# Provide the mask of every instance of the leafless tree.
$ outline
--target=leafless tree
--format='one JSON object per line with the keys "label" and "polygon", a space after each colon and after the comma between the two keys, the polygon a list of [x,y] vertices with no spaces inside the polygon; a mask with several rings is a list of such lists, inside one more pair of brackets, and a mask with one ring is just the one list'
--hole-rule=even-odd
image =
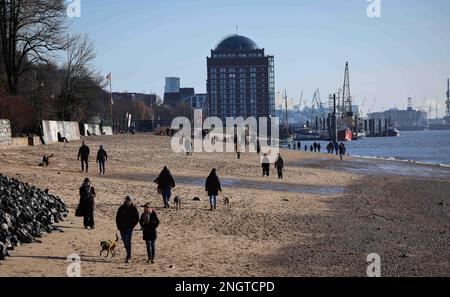
{"label": "leafless tree", "polygon": [[10,94],[18,94],[18,83],[22,74],[31,69],[32,65],[39,62],[47,62],[52,53],[56,50],[61,49],[61,36],[65,29],[65,9],[64,0],[0,0],[0,37],[3,54],[3,58],[7,79],[8,90]]}
{"label": "leafless tree", "polygon": [[75,109],[82,105],[86,95],[89,89],[101,86],[95,67],[93,63],[96,56],[94,43],[85,35],[76,34],[70,37],[68,35],[64,48],[67,55],[67,60],[63,67],[63,79],[61,89],[59,105],[59,109],[62,119],[68,119],[73,118]]}

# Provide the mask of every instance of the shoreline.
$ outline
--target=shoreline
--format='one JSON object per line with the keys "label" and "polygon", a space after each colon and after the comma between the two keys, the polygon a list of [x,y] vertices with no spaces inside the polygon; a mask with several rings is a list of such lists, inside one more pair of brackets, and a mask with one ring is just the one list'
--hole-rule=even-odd
{"label": "shoreline", "polygon": [[[90,161],[90,173],[80,173],[76,155],[80,142],[0,150],[0,172],[41,188],[46,188],[63,199],[70,210],[68,219],[58,224],[65,232],[48,234],[42,238],[42,243],[27,244],[16,248],[0,266],[0,276],[64,276],[68,264],[66,256],[76,251],[82,258],[82,276],[362,276],[366,275],[366,256],[373,252],[379,253],[383,263],[382,276],[450,276],[450,242],[449,221],[450,199],[447,194],[450,190],[450,180],[432,177],[380,175],[330,169],[329,164],[348,165],[360,163],[364,167],[368,160],[347,157],[341,162],[337,157],[282,149],[281,154],[285,160],[285,180],[278,180],[272,164],[269,179],[261,177],[261,169],[258,155],[243,153],[238,161],[233,153],[202,154],[196,153],[189,157],[171,152],[168,137],[144,135],[129,136],[126,147],[122,135],[109,137],[93,136],[84,139],[90,147],[92,156],[100,144],[104,145],[110,158],[106,166],[106,176],[100,176],[93,157]],[[126,195],[134,196],[138,205],[150,202],[156,209],[161,222],[158,232],[156,265],[145,264],[146,254],[141,232],[135,228],[133,239],[133,259],[131,264],[123,263],[124,249],[121,241],[118,246],[118,256],[111,258],[98,257],[100,240],[113,239],[115,231],[114,215]],[[74,209],[78,202],[78,188],[85,176],[90,178],[97,193],[95,230],[83,230],[81,218],[74,217]],[[182,210],[163,209],[161,197],[157,195],[153,179],[164,165],[169,165],[176,182],[172,197],[177,195],[183,198]],[[209,206],[202,182],[212,167],[216,167],[223,184],[217,211],[208,211]],[[42,154],[50,152],[56,153],[49,167],[37,167]],[[221,203],[224,196],[232,196],[232,208],[228,209]],[[192,201],[193,196],[201,197],[201,201]]]}

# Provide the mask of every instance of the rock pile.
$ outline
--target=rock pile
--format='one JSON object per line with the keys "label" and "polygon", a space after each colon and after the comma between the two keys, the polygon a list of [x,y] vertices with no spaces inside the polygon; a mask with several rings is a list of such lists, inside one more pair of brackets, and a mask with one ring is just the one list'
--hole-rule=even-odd
{"label": "rock pile", "polygon": [[43,233],[50,233],[59,229],[51,225],[62,220],[67,216],[68,211],[63,201],[58,197],[48,194],[48,190],[43,191],[27,184],[14,179],[10,179],[0,174],[0,260],[4,260],[8,254],[8,250],[13,250],[15,246],[25,243],[31,243],[37,241],[36,238],[40,238]]}

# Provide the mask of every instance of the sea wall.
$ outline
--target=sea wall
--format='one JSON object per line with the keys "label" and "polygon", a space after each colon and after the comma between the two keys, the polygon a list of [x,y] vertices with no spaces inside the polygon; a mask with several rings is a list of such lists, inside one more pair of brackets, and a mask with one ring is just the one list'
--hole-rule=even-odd
{"label": "sea wall", "polygon": [[8,146],[12,144],[12,137],[11,133],[10,120],[0,119],[0,148]]}
{"label": "sea wall", "polygon": [[82,131],[83,136],[96,135],[101,135],[100,125],[96,124],[83,124],[83,133]]}
{"label": "sea wall", "polygon": [[79,126],[77,122],[55,121],[42,121],[43,138],[45,143],[46,144],[58,142],[58,138],[57,133],[60,132],[62,137],[66,137],[69,141],[74,140],[80,140],[80,135]]}
{"label": "sea wall", "polygon": [[102,135],[113,135],[112,127],[110,126],[101,126],[101,129]]}

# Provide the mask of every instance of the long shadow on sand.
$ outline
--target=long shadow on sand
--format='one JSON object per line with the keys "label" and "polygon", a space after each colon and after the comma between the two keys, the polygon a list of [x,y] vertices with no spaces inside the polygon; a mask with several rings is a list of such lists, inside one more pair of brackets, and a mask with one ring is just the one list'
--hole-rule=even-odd
{"label": "long shadow on sand", "polygon": [[[305,185],[293,184],[282,182],[275,182],[265,179],[261,179],[261,181],[255,181],[242,179],[226,178],[222,178],[220,179],[222,187],[229,187],[253,189],[282,192],[299,193],[303,193],[317,195],[331,195],[343,193],[343,188],[338,186],[310,185]],[[183,176],[178,175],[174,176],[176,183],[181,184],[204,187],[205,182],[205,178],[190,176]],[[126,179],[136,181],[147,181],[153,183],[153,175],[142,173],[130,173],[128,174],[123,174],[111,176],[109,178],[120,179]]]}

